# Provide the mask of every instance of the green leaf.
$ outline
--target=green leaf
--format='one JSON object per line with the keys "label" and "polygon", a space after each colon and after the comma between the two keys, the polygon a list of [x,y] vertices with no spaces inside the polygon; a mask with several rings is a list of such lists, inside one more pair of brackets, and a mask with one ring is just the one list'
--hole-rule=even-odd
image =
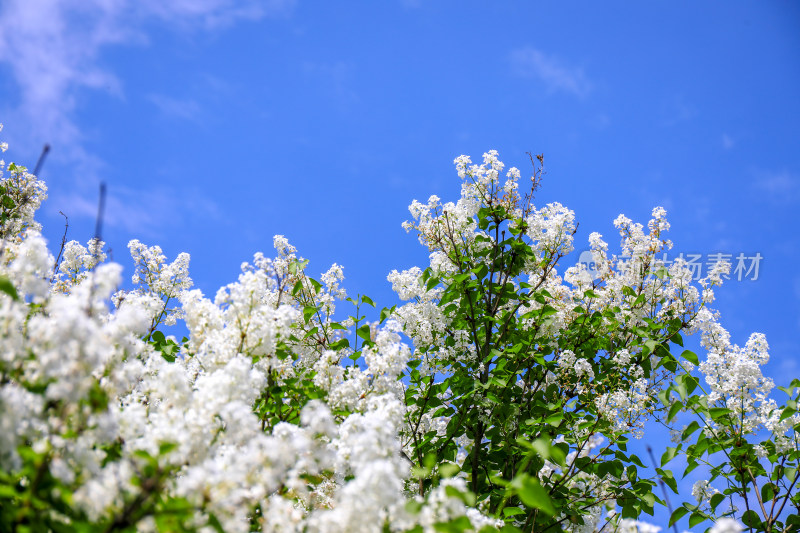
{"label": "green leaf", "polygon": [[690,394],[695,390],[698,385],[699,381],[697,377],[690,375],[683,375],[683,381],[686,387],[687,392]]}
{"label": "green leaf", "polygon": [[356,334],[365,341],[371,341],[371,333],[369,324],[364,324],[356,329]]}
{"label": "green leaf", "polygon": [[295,296],[300,292],[301,292],[303,287],[302,280],[298,280],[294,285],[293,289],[292,290],[292,295]]}
{"label": "green leaf", "polygon": [[691,515],[689,519],[689,527],[693,527],[703,522],[708,519],[707,515],[699,511],[694,511]]}
{"label": "green leaf", "polygon": [[307,323],[313,315],[317,313],[317,308],[313,306],[305,306],[303,310],[303,314],[304,320]]}
{"label": "green leaf", "polygon": [[700,427],[699,423],[695,420],[693,420],[682,433],[682,439],[685,440]]}
{"label": "green leaf", "polygon": [[670,391],[667,389],[663,389],[658,392],[658,397],[662,404],[667,407],[672,405]]}
{"label": "green leaf", "polygon": [[699,360],[697,355],[691,351],[689,350],[684,350],[682,354],[681,355],[684,359],[690,362],[695,366],[699,365]]}
{"label": "green leaf", "polygon": [[487,266],[484,264],[482,264],[477,267],[476,267],[471,270],[479,280],[484,278],[488,274],[489,270]]}
{"label": "green leaf", "polygon": [[691,472],[699,466],[699,463],[693,459],[689,459],[687,466],[684,471],[683,476],[684,478]]}
{"label": "green leaf", "polygon": [[19,297],[15,287],[8,278],[4,276],[0,276],[0,291],[10,296],[14,301],[18,301]]}
{"label": "green leaf", "polygon": [[782,421],[791,416],[795,413],[797,412],[797,410],[791,407],[787,406],[788,407],[785,407],[780,416],[779,421]]}
{"label": "green leaf", "polygon": [[427,281],[426,288],[427,291],[430,291],[439,284],[440,279],[436,277],[432,277]]}
{"label": "green leaf", "polygon": [[713,511],[715,511],[718,506],[721,502],[725,500],[726,496],[724,494],[720,493],[716,493],[710,497],[710,504]]}
{"label": "green leaf", "polygon": [[331,343],[328,347],[328,348],[335,351],[346,347],[349,347],[349,339],[345,338],[343,338]]}
{"label": "green leaf", "polygon": [[322,284],[318,281],[312,278],[307,278],[309,282],[310,282],[314,289],[315,293],[319,293],[322,287]]}
{"label": "green leaf", "polygon": [[557,310],[549,304],[545,304],[541,309],[539,313],[540,318],[545,318],[553,315],[557,313]]}
{"label": "green leaf", "polygon": [[720,407],[713,407],[708,409],[709,414],[713,420],[718,421],[718,420],[733,412],[729,409]]}
{"label": "green leaf", "polygon": [[627,296],[634,297],[636,296],[636,294],[632,288],[626,285],[621,288],[623,294]]}
{"label": "green leaf", "polygon": [[[566,459],[566,455],[562,449],[558,446],[550,443],[549,439],[539,438],[532,443],[532,447],[543,459],[551,461],[563,467]],[[529,444],[523,440],[522,444],[527,447]]]}
{"label": "green leaf", "polygon": [[397,306],[393,306],[390,308],[383,308],[380,313],[379,323],[383,323],[395,310]]}
{"label": "green leaf", "polygon": [[669,410],[667,418],[667,422],[670,422],[677,414],[682,409],[683,405],[681,402],[674,402],[671,406]]}
{"label": "green leaf", "polygon": [[0,486],[0,499],[14,499],[18,497],[19,493],[12,487],[4,484]]}
{"label": "green leaf", "polygon": [[678,449],[675,447],[667,447],[664,453],[661,458],[661,467],[668,463],[676,456]]}
{"label": "green leaf", "polygon": [[667,470],[663,470],[658,467],[656,470],[660,477],[663,483],[670,487],[671,490],[676,494],[678,494],[678,490],[677,483],[671,471]]}
{"label": "green leaf", "polygon": [[468,506],[473,506],[475,503],[475,497],[471,492],[467,491],[461,491],[453,486],[445,486],[445,494],[450,497],[458,499]]}
{"label": "green leaf", "polygon": [[741,520],[747,527],[753,528],[757,528],[761,525],[761,521],[758,515],[754,510],[750,509],[742,515]]}
{"label": "green leaf", "polygon": [[452,276],[452,280],[456,283],[462,283],[470,279],[470,274],[466,273],[459,273],[461,274],[456,274]]}
{"label": "green leaf", "polygon": [[439,475],[443,478],[449,478],[455,476],[461,470],[459,466],[453,463],[445,462],[438,467]]}
{"label": "green leaf", "polygon": [[439,522],[434,524],[434,528],[437,532],[448,533],[462,533],[473,528],[471,522],[466,516],[462,515],[447,522]]}
{"label": "green leaf", "polygon": [[564,415],[563,412],[558,412],[545,418],[545,422],[550,425],[554,426],[554,427],[559,425],[563,419]]}
{"label": "green leaf", "polygon": [[644,342],[644,345],[642,349],[642,355],[647,356],[653,352],[658,344],[659,343],[654,340],[650,339]]}
{"label": "green leaf", "polygon": [[683,347],[684,344],[683,339],[679,332],[675,332],[670,339],[673,343],[678,345],[679,346]]}
{"label": "green leaf", "polygon": [[177,444],[172,442],[164,442],[159,445],[159,455],[164,455],[177,448]]}
{"label": "green leaf", "polygon": [[765,483],[761,488],[761,493],[762,501],[772,500],[775,494],[775,486],[771,483]]}
{"label": "green leaf", "polygon": [[411,514],[416,515],[422,509],[423,503],[412,499],[406,501],[405,505],[405,509]]}
{"label": "green leaf", "polygon": [[308,260],[304,260],[302,261],[297,261],[293,262],[288,265],[288,270],[290,274],[296,275],[304,270],[307,264],[308,264]]}
{"label": "green leaf", "polygon": [[675,524],[679,520],[689,512],[685,507],[680,507],[674,511],[670,517],[668,525],[671,526]]}
{"label": "green leaf", "polygon": [[528,506],[538,509],[550,516],[555,515],[555,509],[548,493],[541,485],[538,480],[526,474],[522,474],[514,478],[512,484],[523,503]]}
{"label": "green leaf", "polygon": [[[647,492],[641,495],[641,500],[646,504],[648,508],[652,509],[654,505],[656,500],[655,495],[651,492]],[[653,512],[649,512],[650,515]]]}
{"label": "green leaf", "polygon": [[221,523],[214,514],[208,514],[208,525],[218,533],[225,533]]}

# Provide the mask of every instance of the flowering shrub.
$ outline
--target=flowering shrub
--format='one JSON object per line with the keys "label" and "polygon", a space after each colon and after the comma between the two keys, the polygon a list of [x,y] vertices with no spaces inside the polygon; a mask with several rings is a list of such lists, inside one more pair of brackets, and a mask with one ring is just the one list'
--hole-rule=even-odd
{"label": "flowering shrub", "polygon": [[[120,292],[122,266],[106,262],[101,240],[66,243],[56,264],[33,218],[47,188],[21,166],[0,162],[0,480],[0,530],[37,531],[605,531],[658,531],[644,516],[666,502],[654,491],[661,482],[677,493],[677,480],[665,465],[681,456],[690,470],[705,464],[709,479],[694,485],[693,498],[673,511],[670,523],[688,515],[690,527],[705,523],[713,532],[798,530],[798,381],[793,382],[783,406],[770,397],[773,383],[759,372],[768,357],[764,335],[754,334],[743,348],[733,344],[708,305],[728,266],[720,263],[697,288],[686,265],[677,260],[668,270],[655,257],[672,244],[663,236],[669,227],[664,210],[656,207],[647,228],[620,215],[621,256],[612,255],[599,233],[589,236],[597,278],[580,265],[558,272],[559,261],[573,250],[574,213],[556,202],[537,209],[531,201],[542,171],[537,167],[528,192],[521,195],[519,170],[505,172],[495,152],[488,152],[479,166],[463,155],[454,162],[463,186],[457,203],[414,202],[406,225],[430,251],[430,266],[388,274],[394,289],[406,304],[381,311],[379,323],[366,322],[362,309],[375,305],[369,297],[347,298],[342,268],[335,264],[317,280],[307,274],[307,263],[284,238],[276,235],[274,259],[257,253],[235,281],[210,298],[192,287],[186,253],[170,263],[159,248],[131,241],[134,289]],[[640,438],[648,420],[673,428],[676,440],[653,474],[628,447],[629,439]],[[676,355],[685,335],[698,332],[708,354],[703,362],[688,349]],[[179,341],[161,330],[180,321],[189,334]],[[340,321],[337,306],[350,304],[355,314]]]}

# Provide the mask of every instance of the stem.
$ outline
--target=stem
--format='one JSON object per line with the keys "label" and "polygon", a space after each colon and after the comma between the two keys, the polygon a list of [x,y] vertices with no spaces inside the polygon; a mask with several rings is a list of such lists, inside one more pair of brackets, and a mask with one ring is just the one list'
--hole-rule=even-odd
{"label": "stem", "polygon": [[[673,514],[673,509],[670,502],[663,479],[659,475],[658,481],[663,493],[670,516]],[[654,465],[654,468],[657,468],[657,463],[653,454],[652,448],[647,444],[646,449]],[[676,524],[673,524],[673,530],[678,533]]]}

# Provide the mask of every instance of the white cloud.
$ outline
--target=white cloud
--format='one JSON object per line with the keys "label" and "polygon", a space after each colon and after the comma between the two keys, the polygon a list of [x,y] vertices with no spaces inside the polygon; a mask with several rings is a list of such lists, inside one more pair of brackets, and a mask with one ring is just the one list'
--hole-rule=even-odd
{"label": "white cloud", "polygon": [[791,202],[797,199],[800,194],[800,179],[795,175],[785,170],[778,172],[773,172],[757,171],[754,184],[756,188],[767,194],[769,199],[779,203]]}
{"label": "white cloud", "polygon": [[189,27],[201,26],[207,29],[213,29],[230,26],[240,19],[256,20],[266,16],[287,14],[292,8],[294,4],[294,0],[145,0],[132,3],[133,11],[143,18],[150,16],[155,16],[169,23]]}
{"label": "white cloud", "polygon": [[147,96],[148,100],[155,105],[158,110],[165,115],[191,121],[200,122],[201,107],[195,100],[175,98],[165,95],[152,93]]}
{"label": "white cloud", "polygon": [[[0,103],[1,120],[15,127],[7,132],[13,136],[14,145],[48,142],[54,146],[50,162],[70,169],[70,175],[60,174],[58,186],[51,189],[51,202],[57,199],[70,207],[69,216],[95,217],[96,206],[84,198],[95,198],[97,183],[108,165],[85,149],[85,137],[77,118],[80,100],[88,90],[125,98],[125,84],[108,65],[103,64],[102,55],[111,47],[148,45],[147,26],[157,23],[180,32],[217,31],[240,21],[289,14],[295,0],[3,0],[0,4],[0,70],[16,87],[17,93]],[[155,227],[158,221],[150,217],[173,217],[176,209],[188,210],[186,203],[147,210],[140,194],[119,190],[110,186],[108,223],[128,228]],[[200,106],[194,101],[154,94],[149,99],[162,112],[185,119],[197,116]],[[152,197],[146,205],[153,206]]]}
{"label": "white cloud", "polygon": [[722,145],[724,149],[728,150],[732,149],[735,145],[735,140],[727,134],[723,134],[721,139]]}
{"label": "white cloud", "polygon": [[[182,188],[178,190],[168,185],[143,190],[112,184],[108,186],[103,222],[105,226],[119,228],[143,238],[157,239],[163,235],[164,221],[169,220],[170,226],[183,227],[191,223],[192,219],[200,217],[205,220],[219,220],[221,216],[219,207],[210,199],[197,190]],[[69,217],[95,219],[97,214],[97,190],[93,196],[72,192],[58,194],[49,200],[59,205],[70,206],[62,210]]]}
{"label": "white cloud", "polygon": [[241,19],[256,19],[272,14],[286,14],[293,4],[291,0],[8,0],[0,6],[0,62],[6,65],[19,90],[19,106],[15,109],[1,109],[7,113],[15,113],[31,128],[31,136],[74,147],[80,146],[81,134],[73,116],[76,106],[76,93],[82,89],[100,90],[122,97],[125,89],[115,73],[99,64],[100,53],[111,46],[147,44],[147,37],[143,30],[144,23],[155,20],[183,31],[216,29],[228,26]]}
{"label": "white cloud", "polygon": [[665,117],[661,122],[661,126],[670,127],[693,120],[697,114],[696,110],[691,104],[687,103],[683,95],[677,94],[662,102],[662,113]]}
{"label": "white cloud", "polygon": [[310,78],[316,80],[315,84],[326,89],[334,100],[341,111],[347,111],[352,104],[356,103],[359,99],[358,95],[352,87],[352,82],[353,74],[355,69],[351,63],[343,61],[339,61],[328,63],[311,62],[307,61],[302,64],[304,74]]}
{"label": "white cloud", "polygon": [[546,54],[539,50],[531,47],[514,50],[511,54],[511,63],[514,73],[521,77],[538,79],[546,85],[549,91],[554,92],[561,91],[569,93],[579,97],[585,97],[592,90],[592,85],[586,77],[582,69],[566,65],[554,56]]}
{"label": "white cloud", "polygon": [[12,0],[4,3],[0,12],[0,61],[6,64],[19,89],[19,107],[15,111],[25,119],[33,135],[60,142],[79,138],[78,129],[70,117],[75,107],[75,92],[81,88],[102,89],[120,95],[120,84],[113,74],[99,68],[95,63],[99,49],[126,38],[123,32],[110,32],[107,20],[115,16],[113,7],[100,8],[97,14],[91,13],[92,0],[69,7],[69,3],[56,0]]}

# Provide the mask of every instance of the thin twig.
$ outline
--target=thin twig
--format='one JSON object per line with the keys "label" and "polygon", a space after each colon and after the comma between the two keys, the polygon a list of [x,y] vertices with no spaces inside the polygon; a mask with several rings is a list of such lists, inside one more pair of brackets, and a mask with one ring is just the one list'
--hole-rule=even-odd
{"label": "thin twig", "polygon": [[53,271],[53,275],[51,279],[51,284],[54,280],[57,272],[60,266],[61,262],[63,258],[63,253],[65,248],[66,240],[69,224],[67,215],[60,211],[59,212],[65,219],[65,228],[61,243],[59,252],[55,262]]}
{"label": "thin twig", "polygon": [[44,161],[46,157],[50,150],[50,145],[46,143],[43,147],[42,151],[33,171],[33,175],[38,176]]}
{"label": "thin twig", "polygon": [[[663,480],[660,475],[658,478],[658,482],[661,487],[666,503],[668,509],[671,517],[673,515],[673,509]],[[658,468],[652,449],[649,444],[646,445],[646,449],[653,463],[654,468]],[[673,529],[675,533],[679,533],[676,524],[673,523]]]}
{"label": "thin twig", "polygon": [[[100,182],[100,191],[97,216],[96,220],[95,239],[97,244],[101,241],[103,217],[104,213],[106,196],[106,186],[105,182]],[[95,246],[94,257],[96,263],[99,255],[99,248]]]}
{"label": "thin twig", "polygon": [[105,182],[101,182],[100,186],[97,217],[96,220],[95,237],[95,244],[93,254],[94,264],[92,268],[91,275],[92,276],[89,292],[89,299],[87,307],[87,315],[91,316],[93,304],[93,294],[95,286],[95,276],[97,264],[99,261],[99,243],[101,242],[102,230],[102,225],[105,207],[106,189]]}

